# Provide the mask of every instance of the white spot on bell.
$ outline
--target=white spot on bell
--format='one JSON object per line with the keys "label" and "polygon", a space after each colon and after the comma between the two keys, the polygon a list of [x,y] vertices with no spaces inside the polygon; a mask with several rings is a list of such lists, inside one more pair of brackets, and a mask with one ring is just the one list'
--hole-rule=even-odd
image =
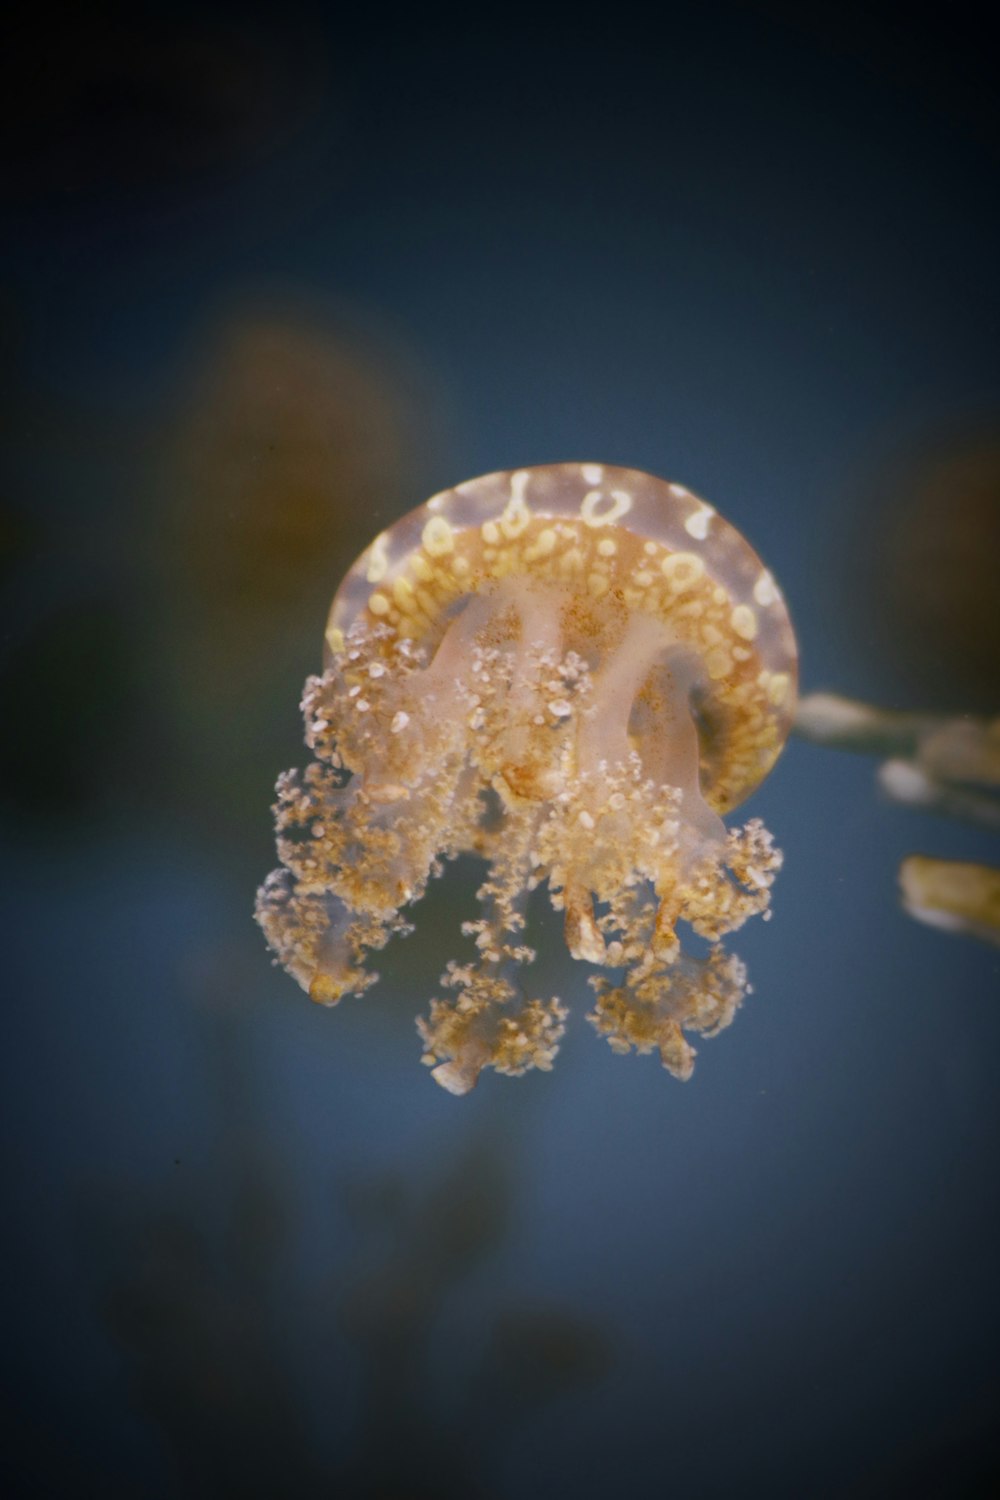
{"label": "white spot on bell", "polygon": [[780,596],[772,574],[765,570],[759,576],[754,586],[753,595],[755,602],[762,607],[766,607],[776,603]]}
{"label": "white spot on bell", "polygon": [[389,560],[386,548],[386,533],[381,533],[369,547],[366,571],[366,578],[369,583],[378,583],[385,577],[389,564]]}
{"label": "white spot on bell", "polygon": [[581,505],[581,516],[587,526],[594,527],[602,527],[616,522],[632,508],[632,496],[626,491],[617,489],[610,492],[610,500],[606,501],[603,491],[595,489],[586,494]]}
{"label": "white spot on bell", "polygon": [[688,534],[697,540],[703,541],[707,538],[709,525],[715,513],[712,507],[702,504],[700,508],[689,515],[684,523],[684,527]]}

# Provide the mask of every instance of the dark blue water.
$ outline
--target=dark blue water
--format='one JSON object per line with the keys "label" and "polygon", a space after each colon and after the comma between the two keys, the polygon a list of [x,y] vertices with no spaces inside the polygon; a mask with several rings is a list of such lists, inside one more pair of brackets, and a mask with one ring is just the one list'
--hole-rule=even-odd
{"label": "dark blue water", "polygon": [[[799,631],[804,683],[911,707],[914,681],[945,702],[960,666],[884,632],[866,548],[888,546],[923,455],[992,429],[998,405],[997,127],[978,38],[738,5],[642,32],[610,19],[561,31],[470,18],[466,31],[422,17],[365,33],[314,10],[235,16],[175,7],[141,36],[123,15],[100,37],[71,24],[13,130],[5,271],[7,425],[3,811],[6,938],[4,1376],[18,1435],[4,1453],[24,1489],[40,1494],[486,1496],[988,1496],[997,1482],[999,951],[918,928],[897,909],[894,872],[908,852],[997,860],[988,837],[880,801],[870,763],[794,742],[752,804],[787,854],[771,921],[738,934],[755,988],[732,1029],[700,1047],[695,1079],[680,1086],[649,1058],[616,1058],[583,1021],[589,995],[552,922],[542,926],[541,982],[573,1004],[574,1020],[552,1075],[494,1079],[457,1101],[428,1079],[413,1026],[456,942],[471,871],[452,871],[373,992],[330,1013],[314,1009],[269,959],[250,917],[254,888],[273,862],[269,807],[275,773],[304,758],[296,707],[339,575],[377,529],[440,487],[491,469],[577,457],[626,464],[689,483],[741,529],[782,581]],[[940,535],[979,524],[958,493]]]}

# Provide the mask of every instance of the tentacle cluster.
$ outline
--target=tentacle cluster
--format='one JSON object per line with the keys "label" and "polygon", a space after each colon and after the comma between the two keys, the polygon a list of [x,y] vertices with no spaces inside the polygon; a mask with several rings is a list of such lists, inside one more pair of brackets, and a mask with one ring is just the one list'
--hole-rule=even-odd
{"label": "tentacle cluster", "polygon": [[[553,906],[564,913],[567,943],[573,957],[600,966],[591,1021],[615,1050],[655,1051],[678,1078],[691,1075],[693,1051],[684,1031],[712,1035],[730,1022],[747,988],[744,966],[719,947],[720,938],[766,907],[780,857],[759,821],[729,833],[699,791],[700,744],[695,708],[701,665],[661,620],[639,612],[627,617],[611,599],[581,625],[570,589],[510,577],[474,592],[419,642],[364,616],[351,627],[327,672],[308,681],[302,705],[314,764],[280,777],[275,807],[280,865],[259,891],[257,917],[277,958],[316,1001],[328,1005],[375,982],[366,957],[410,926],[404,915],[450,858],[469,852],[487,861],[478,917],[463,928],[476,957],[448,964],[428,1017],[418,1023],[426,1061],[443,1087],[464,1094],[485,1066],[512,1075],[551,1066],[564,1030],[565,1010],[558,999],[524,998],[517,973],[536,956],[522,941],[529,892],[546,884]],[[683,921],[710,944],[706,958],[682,954],[676,928]]]}

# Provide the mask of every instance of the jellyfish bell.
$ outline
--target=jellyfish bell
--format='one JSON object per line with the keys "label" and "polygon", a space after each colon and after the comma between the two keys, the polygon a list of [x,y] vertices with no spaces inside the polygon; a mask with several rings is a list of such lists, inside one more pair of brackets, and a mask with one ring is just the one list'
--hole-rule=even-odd
{"label": "jellyfish bell", "polygon": [[[524,999],[517,971],[536,956],[522,941],[528,894],[546,884],[574,957],[597,966],[593,1023],[616,1050],[658,1051],[667,1069],[689,1077],[694,1053],[683,1032],[714,1033],[730,1022],[746,990],[745,970],[718,942],[754,913],[765,912],[780,856],[758,820],[728,832],[721,820],[761,782],[779,755],[795,712],[796,648],[787,608],[771,574],[737,530],[689,490],[637,471],[595,464],[560,464],[487,475],[437,495],[378,536],[352,567],[333,600],[326,631],[325,672],[307,683],[303,705],[313,765],[280,778],[276,811],[282,867],[261,887],[257,915],[275,955],[314,998],[328,1005],[375,982],[365,957],[409,925],[403,915],[449,858],[468,851],[487,861],[478,919],[463,924],[477,956],[448,964],[428,1018],[418,1022],[428,1064],[443,1087],[465,1093],[486,1065],[509,1075],[552,1066],[566,1011],[557,999]],[[707,958],[682,953],[676,928],[682,921],[711,943]]]}
{"label": "jellyfish bell", "polygon": [[[347,632],[360,619],[389,626],[396,635],[436,648],[452,620],[476,594],[511,600],[523,618],[528,598],[538,600],[536,628],[551,629],[550,601],[559,605],[562,640],[598,668],[631,619],[659,624],[660,632],[638,623],[633,632],[636,641],[643,629],[650,649],[689,646],[688,665],[697,700],[705,758],[703,789],[707,802],[724,812],[739,804],[770,770],[790,729],[795,697],[796,645],[783,597],[772,577],[743,536],[708,504],[683,487],[638,471],[593,464],[559,464],[483,476],[435,496],[377,537],[348,573],[333,600],[326,632],[326,666],[342,652]],[[762,707],[767,733],[760,734],[754,711]]]}

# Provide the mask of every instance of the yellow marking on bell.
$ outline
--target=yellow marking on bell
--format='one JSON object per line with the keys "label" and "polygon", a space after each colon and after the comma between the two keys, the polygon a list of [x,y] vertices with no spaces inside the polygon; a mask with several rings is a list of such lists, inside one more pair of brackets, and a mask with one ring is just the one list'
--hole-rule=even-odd
{"label": "yellow marking on bell", "polygon": [[749,641],[756,637],[758,625],[755,613],[748,605],[740,604],[734,608],[730,617],[730,622],[735,633],[742,638]]}
{"label": "yellow marking on bell", "polygon": [[371,613],[379,617],[383,617],[389,614],[391,607],[389,601],[384,594],[376,592],[371,595],[368,602],[368,607]]}
{"label": "yellow marking on bell", "polygon": [[672,494],[679,497],[688,497],[691,493],[686,487],[678,483],[670,483],[669,488]]}
{"label": "yellow marking on bell", "polygon": [[537,537],[534,543],[525,550],[524,556],[526,561],[530,563],[535,561],[552,553],[557,543],[557,534],[553,528],[545,528]]}
{"label": "yellow marking on bell", "polygon": [[631,494],[623,490],[611,490],[610,495],[610,502],[606,502],[604,490],[594,489],[586,494],[581,504],[581,516],[587,526],[594,527],[602,527],[614,523],[631,510],[633,502]]}
{"label": "yellow marking on bell", "polygon": [[597,551],[600,556],[605,557],[611,557],[616,555],[617,551],[617,544],[611,537],[600,539],[597,544]]}
{"label": "yellow marking on bell", "polygon": [[343,649],[345,644],[345,640],[343,632],[339,627],[330,627],[326,633],[326,641],[331,651],[335,653],[340,653]]}
{"label": "yellow marking on bell", "polygon": [[588,577],[587,581],[589,592],[596,598],[602,597],[607,591],[609,587],[609,582],[607,577],[603,574],[596,572],[592,572]]}
{"label": "yellow marking on bell", "polygon": [[768,700],[775,706],[780,706],[786,699],[790,685],[790,676],[786,673],[777,673],[772,676],[767,688]]}
{"label": "yellow marking on bell", "polygon": [[501,539],[501,534],[500,529],[495,521],[489,520],[482,524],[481,529],[481,535],[484,541],[495,546]]}
{"label": "yellow marking on bell", "polygon": [[457,577],[462,577],[468,574],[471,570],[471,565],[467,558],[461,556],[457,556],[452,565],[452,571]]}
{"label": "yellow marking on bell", "polygon": [[581,472],[584,479],[587,484],[593,487],[599,486],[602,482],[604,473],[603,466],[595,464],[585,464],[581,466]]}
{"label": "yellow marking on bell", "polygon": [[732,669],[732,660],[728,652],[723,648],[718,646],[712,648],[707,654],[705,659],[708,672],[711,679],[718,680],[727,674]]}
{"label": "yellow marking on bell", "polygon": [[526,470],[520,470],[511,475],[511,493],[510,498],[499,519],[500,528],[504,535],[510,539],[514,539],[524,531],[530,522],[532,514],[525,497],[525,492],[530,476]]}
{"label": "yellow marking on bell", "polygon": [[699,582],[705,571],[703,559],[693,553],[673,553],[666,555],[661,564],[661,570],[671,592],[680,593],[689,590]]}
{"label": "yellow marking on bell", "polygon": [[431,498],[426,504],[426,508],[433,513],[436,513],[443,509],[445,502],[445,495],[440,494]]}
{"label": "yellow marking on bell", "polygon": [[434,576],[434,570],[426,558],[420,553],[414,553],[410,559],[410,570],[415,578],[420,582],[426,582]]}
{"label": "yellow marking on bell", "polygon": [[418,607],[412,586],[405,577],[399,577],[393,583],[392,590],[393,598],[398,607],[405,613],[415,613]]}
{"label": "yellow marking on bell", "polygon": [[442,517],[433,515],[423,528],[421,537],[422,543],[426,551],[433,557],[445,556],[454,550],[454,536],[453,527]]}

